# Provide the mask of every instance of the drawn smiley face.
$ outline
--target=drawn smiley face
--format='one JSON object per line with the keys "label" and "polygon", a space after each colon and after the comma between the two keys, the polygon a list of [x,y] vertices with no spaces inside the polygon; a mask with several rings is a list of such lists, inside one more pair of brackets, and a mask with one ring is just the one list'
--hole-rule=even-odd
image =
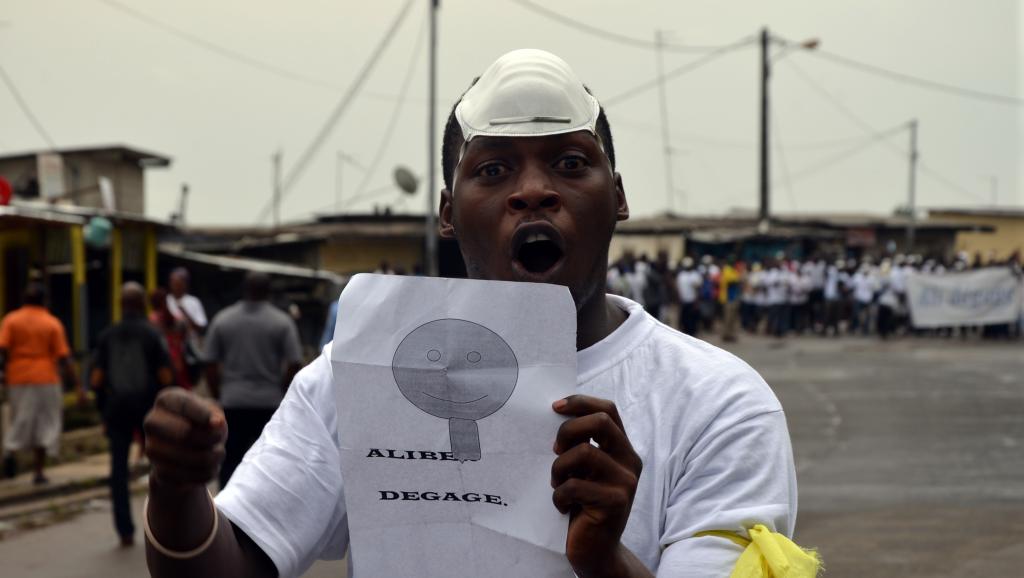
{"label": "drawn smiley face", "polygon": [[421,325],[405,337],[394,354],[392,366],[395,380],[402,394],[419,409],[433,416],[445,419],[479,420],[490,415],[502,407],[514,391],[518,377],[518,363],[512,349],[499,335],[482,325],[459,319],[440,319]]}

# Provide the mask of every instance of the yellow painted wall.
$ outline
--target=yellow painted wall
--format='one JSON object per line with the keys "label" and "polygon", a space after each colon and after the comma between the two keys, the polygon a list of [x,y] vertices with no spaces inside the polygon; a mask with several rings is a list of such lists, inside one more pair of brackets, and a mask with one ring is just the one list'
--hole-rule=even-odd
{"label": "yellow painted wall", "polygon": [[1024,216],[992,216],[964,215],[948,213],[932,212],[930,216],[943,221],[951,221],[991,226],[996,230],[992,233],[978,232],[961,232],[957,234],[955,244],[957,252],[966,251],[973,257],[976,253],[980,252],[983,258],[988,260],[991,253],[994,253],[993,258],[999,260],[1007,258],[1015,251],[1019,251],[1024,255]]}
{"label": "yellow painted wall", "polygon": [[609,263],[617,260],[627,251],[631,251],[636,258],[645,253],[650,259],[655,259],[661,249],[667,251],[670,263],[674,265],[682,259],[685,249],[685,241],[681,234],[653,234],[649,235],[614,235],[609,248]]}
{"label": "yellow painted wall", "polygon": [[377,269],[382,260],[387,260],[392,268],[400,267],[411,273],[414,267],[422,263],[422,242],[417,239],[353,239],[337,238],[326,242],[321,249],[321,268],[335,273],[348,274],[363,272],[371,272]]}

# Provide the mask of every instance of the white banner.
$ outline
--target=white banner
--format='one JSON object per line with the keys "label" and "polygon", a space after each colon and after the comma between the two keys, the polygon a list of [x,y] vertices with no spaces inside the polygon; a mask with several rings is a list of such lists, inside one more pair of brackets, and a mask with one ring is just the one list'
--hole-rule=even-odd
{"label": "white banner", "polygon": [[1024,290],[1021,278],[1008,268],[987,268],[968,272],[937,274],[926,274],[912,273],[907,280],[907,292],[913,327],[926,328],[1014,323],[1018,321],[1021,314]]}

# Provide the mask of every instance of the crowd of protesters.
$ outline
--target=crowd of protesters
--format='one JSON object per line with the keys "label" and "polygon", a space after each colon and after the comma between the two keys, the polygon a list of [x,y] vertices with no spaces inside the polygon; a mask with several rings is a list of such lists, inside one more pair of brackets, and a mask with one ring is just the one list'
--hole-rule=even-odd
{"label": "crowd of protesters", "polygon": [[652,315],[690,335],[698,336],[718,329],[724,342],[736,341],[739,327],[749,333],[779,337],[808,334],[825,336],[854,335],[876,335],[884,339],[897,335],[980,335],[987,338],[1008,338],[1021,336],[1021,324],[990,325],[982,327],[952,327],[922,331],[912,328],[907,295],[907,277],[912,272],[940,274],[990,267],[1010,267],[1019,277],[1022,263],[1019,253],[1001,261],[961,253],[950,261],[898,254],[876,260],[870,257],[860,259],[830,258],[818,255],[802,260],[779,253],[763,261],[747,261],[703,255],[697,258],[686,256],[673,265],[664,251],[653,259],[627,252],[608,269],[607,291],[638,301]]}

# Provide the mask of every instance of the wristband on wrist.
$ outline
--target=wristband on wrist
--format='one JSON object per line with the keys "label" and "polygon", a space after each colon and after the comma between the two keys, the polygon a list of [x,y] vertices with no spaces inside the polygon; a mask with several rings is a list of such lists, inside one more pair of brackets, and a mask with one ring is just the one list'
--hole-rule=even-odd
{"label": "wristband on wrist", "polygon": [[212,497],[207,488],[208,496],[213,515],[213,524],[210,534],[204,542],[195,548],[184,552],[171,550],[160,544],[154,536],[151,529],[149,521],[149,498],[147,497],[144,503],[143,512],[143,527],[145,536],[147,540],[154,549],[162,555],[173,559],[182,560],[192,559],[200,555],[208,549],[214,541],[218,533],[219,525],[219,514]]}

